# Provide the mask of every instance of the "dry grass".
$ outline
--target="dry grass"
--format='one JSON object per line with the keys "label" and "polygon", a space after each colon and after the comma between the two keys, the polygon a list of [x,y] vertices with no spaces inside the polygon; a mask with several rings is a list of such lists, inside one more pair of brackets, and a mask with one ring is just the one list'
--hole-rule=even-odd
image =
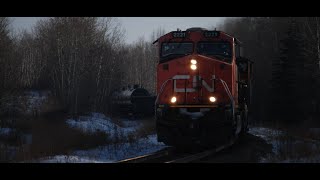
{"label": "dry grass", "polygon": [[152,119],[149,119],[142,121],[142,126],[137,130],[136,135],[136,136],[141,138],[142,137],[147,137],[149,135],[156,133],[156,128],[155,121]]}
{"label": "dry grass", "polygon": [[[59,154],[67,154],[75,150],[87,149],[91,148],[108,143],[107,139],[108,135],[103,132],[98,132],[94,134],[86,134],[79,130],[68,127],[63,118],[59,119],[17,119],[13,127],[17,129],[17,138],[11,141],[14,145],[18,147],[13,158],[5,157],[5,153],[10,150],[6,147],[4,145],[0,151],[2,154],[0,161],[8,161],[9,158],[11,161],[23,161]],[[28,142],[26,140],[26,134],[30,134]],[[7,144],[11,142],[6,142]]]}
{"label": "dry grass", "polygon": [[[115,138],[109,139],[107,132],[97,132],[93,134],[88,134],[81,131],[81,130],[70,128],[65,122],[66,117],[57,116],[53,118],[47,117],[45,118],[41,117],[37,119],[31,118],[30,119],[24,118],[7,118],[8,122],[1,121],[1,125],[6,125],[7,128],[9,124],[11,128],[17,129],[17,138],[13,140],[13,144],[17,147],[16,151],[13,157],[8,157],[8,152],[10,151],[9,147],[4,146],[0,147],[0,162],[20,162],[22,161],[27,162],[31,160],[52,156],[60,154],[69,155],[75,150],[84,150],[98,147],[100,146],[109,144],[117,150],[117,146],[123,143],[132,143],[141,138],[145,138],[149,135],[155,133],[155,122],[153,117],[147,118],[142,118],[137,120],[133,119],[131,121],[137,121],[141,124],[137,130],[126,136],[123,131],[115,126],[114,125]],[[122,118],[112,118],[112,122],[121,127],[125,127]],[[31,142],[26,142],[23,137],[27,134],[32,135]]]}

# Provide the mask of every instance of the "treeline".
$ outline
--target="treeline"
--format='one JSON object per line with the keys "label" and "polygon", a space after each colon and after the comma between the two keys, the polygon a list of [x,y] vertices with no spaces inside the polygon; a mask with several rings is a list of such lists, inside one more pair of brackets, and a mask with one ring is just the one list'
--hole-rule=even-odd
{"label": "treeline", "polygon": [[[0,17],[0,96],[7,92],[26,89],[49,89],[58,97],[71,114],[75,115],[85,111],[99,111],[104,112],[108,110],[109,97],[113,90],[129,85],[138,84],[155,94],[157,54],[157,47],[151,43],[166,32],[159,27],[147,40],[141,38],[132,45],[125,44],[124,30],[116,18],[81,17],[62,17],[48,18],[38,21],[32,31],[14,34],[10,28],[10,18]],[[307,120],[316,122],[320,117],[320,50],[320,19],[316,17],[248,17],[244,18],[229,18],[218,28],[236,37],[243,42],[243,55],[254,61],[254,82],[252,111],[254,120],[261,122],[303,122]]]}
{"label": "treeline", "polygon": [[314,123],[319,122],[320,114],[320,23],[320,19],[316,17],[248,17],[244,18],[238,18],[228,19],[222,24],[220,28],[233,35],[243,42],[244,51],[244,55],[254,61],[254,77],[253,104],[252,109],[254,120],[261,122],[305,123]]}
{"label": "treeline", "polygon": [[6,17],[0,17],[0,96],[5,92],[11,92],[17,90],[30,89],[34,90],[47,89],[51,90],[61,101],[71,115],[76,115],[80,112],[89,111],[97,111],[104,112],[108,110],[109,97],[113,90],[126,86],[134,84],[139,84],[146,88],[153,93],[155,89],[155,75],[157,48],[152,45],[152,41],[164,31],[160,29],[154,32],[149,41],[142,39],[132,45],[126,45],[124,42],[124,31],[119,22],[116,18],[78,17],[60,17],[48,18],[38,21],[30,33],[26,31],[13,35],[9,25],[11,19]]}

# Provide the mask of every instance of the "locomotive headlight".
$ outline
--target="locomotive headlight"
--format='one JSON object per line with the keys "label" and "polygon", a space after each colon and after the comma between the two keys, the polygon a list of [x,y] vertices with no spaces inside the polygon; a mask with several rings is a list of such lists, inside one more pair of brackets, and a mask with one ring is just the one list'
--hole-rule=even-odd
{"label": "locomotive headlight", "polygon": [[189,67],[193,70],[196,70],[197,68],[198,67],[194,64],[193,64]]}
{"label": "locomotive headlight", "polygon": [[192,59],[191,61],[191,65],[192,64],[196,65],[197,63],[198,62],[194,59]]}
{"label": "locomotive headlight", "polygon": [[177,99],[175,96],[173,96],[170,101],[172,102],[170,103],[174,103],[178,100]]}
{"label": "locomotive headlight", "polygon": [[210,97],[209,98],[210,102],[215,102],[216,100],[216,98],[212,96]]}

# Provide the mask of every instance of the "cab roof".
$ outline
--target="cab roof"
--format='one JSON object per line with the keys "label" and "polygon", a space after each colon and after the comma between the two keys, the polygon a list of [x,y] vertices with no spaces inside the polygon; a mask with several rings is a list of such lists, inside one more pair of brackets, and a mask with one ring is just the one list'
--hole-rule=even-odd
{"label": "cab roof", "polygon": [[[218,31],[216,30],[209,30],[205,28],[199,27],[192,27],[185,30],[185,31],[189,32],[191,31],[195,32],[196,31]],[[230,37],[234,38],[235,43],[241,45],[242,43],[242,42],[238,40],[238,39],[223,31],[219,31],[219,32],[224,34]],[[153,44],[157,43],[161,37],[166,36],[166,35],[177,31],[171,31],[172,32],[169,32],[163,35],[154,41]],[[179,29],[178,29],[176,30],[178,31],[182,31]]]}

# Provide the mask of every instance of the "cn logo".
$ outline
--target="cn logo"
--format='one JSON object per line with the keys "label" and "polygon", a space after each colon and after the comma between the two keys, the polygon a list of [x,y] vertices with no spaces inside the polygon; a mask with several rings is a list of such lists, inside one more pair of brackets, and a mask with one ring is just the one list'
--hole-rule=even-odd
{"label": "cn logo", "polygon": [[214,92],[214,81],[215,77],[216,76],[212,75],[212,83],[211,87],[203,80],[202,80],[201,76],[197,76],[193,76],[193,88],[177,88],[176,81],[177,80],[190,79],[190,75],[176,75],[173,77],[174,81],[174,92],[195,92],[196,90],[195,88],[197,84],[197,77],[199,77],[200,80],[201,78],[201,82],[203,86],[204,87],[210,92]]}

